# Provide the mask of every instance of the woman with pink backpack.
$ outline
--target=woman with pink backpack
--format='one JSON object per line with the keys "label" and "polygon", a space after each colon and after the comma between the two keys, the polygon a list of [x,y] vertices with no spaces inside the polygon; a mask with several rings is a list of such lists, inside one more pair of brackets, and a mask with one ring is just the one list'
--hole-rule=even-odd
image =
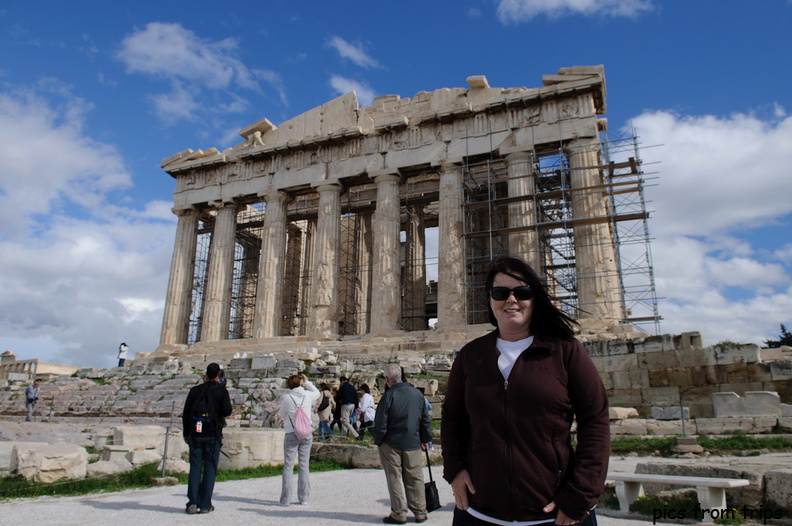
{"label": "woman with pink backpack", "polygon": [[298,478],[297,495],[300,505],[307,505],[310,494],[309,469],[309,461],[313,437],[310,417],[313,405],[320,396],[319,390],[309,381],[305,375],[291,375],[287,381],[287,387],[291,390],[283,396],[279,412],[284,424],[285,435],[284,440],[284,463],[282,479],[282,490],[279,502],[280,506],[289,506],[292,500],[293,470],[296,455],[298,458]]}

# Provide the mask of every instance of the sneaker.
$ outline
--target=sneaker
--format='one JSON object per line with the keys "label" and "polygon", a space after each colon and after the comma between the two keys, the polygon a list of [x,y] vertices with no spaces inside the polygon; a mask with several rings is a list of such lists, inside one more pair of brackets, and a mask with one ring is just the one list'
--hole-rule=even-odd
{"label": "sneaker", "polygon": [[393,524],[402,525],[406,524],[406,520],[398,520],[389,515],[390,516],[383,517],[382,522],[386,524]]}
{"label": "sneaker", "polygon": [[415,519],[415,523],[421,523],[426,522],[428,518],[427,516],[419,517],[416,516]]}
{"label": "sneaker", "polygon": [[187,506],[186,511],[187,514],[197,514],[198,512],[198,510],[197,505],[193,504],[191,504]]}
{"label": "sneaker", "polygon": [[199,513],[204,514],[209,513],[215,511],[215,507],[213,505],[209,505],[211,506],[207,509],[201,509],[199,512]]}

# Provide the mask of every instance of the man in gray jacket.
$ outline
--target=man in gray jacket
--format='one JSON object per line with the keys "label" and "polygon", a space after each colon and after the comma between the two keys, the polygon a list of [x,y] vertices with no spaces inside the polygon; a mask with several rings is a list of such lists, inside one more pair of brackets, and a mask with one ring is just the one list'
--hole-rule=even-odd
{"label": "man in gray jacket", "polygon": [[421,452],[428,449],[428,443],[431,439],[431,422],[422,393],[407,383],[401,381],[401,367],[397,364],[388,364],[384,369],[384,375],[388,388],[379,403],[376,412],[372,432],[379,449],[379,454],[386,476],[391,505],[391,514],[383,518],[385,524],[406,524],[408,507],[413,513],[417,524],[427,521],[427,514],[423,475],[423,456]]}

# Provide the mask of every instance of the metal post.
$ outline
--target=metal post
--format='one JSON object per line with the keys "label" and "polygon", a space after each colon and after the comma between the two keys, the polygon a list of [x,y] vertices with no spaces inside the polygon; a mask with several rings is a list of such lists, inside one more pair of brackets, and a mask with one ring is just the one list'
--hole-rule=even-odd
{"label": "metal post", "polygon": [[683,437],[686,437],[686,427],[684,413],[684,409],[683,398],[681,394],[680,395],[680,416],[682,423],[682,431]]}
{"label": "metal post", "polygon": [[169,435],[172,428],[173,422],[173,416],[175,409],[175,399],[172,403],[172,409],[168,426],[166,428],[166,434],[165,438],[163,451],[162,470],[162,478],[164,478],[166,473],[167,454],[168,450],[168,445]]}

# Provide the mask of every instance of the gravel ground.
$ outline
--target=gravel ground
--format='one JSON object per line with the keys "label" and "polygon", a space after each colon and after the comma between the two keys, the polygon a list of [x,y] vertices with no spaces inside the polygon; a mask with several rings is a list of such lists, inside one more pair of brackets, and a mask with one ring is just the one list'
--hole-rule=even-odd
{"label": "gravel ground", "polygon": [[[161,524],[173,525],[192,524],[280,524],[302,522],[316,526],[337,526],[351,524],[382,524],[382,518],[389,514],[389,503],[384,474],[379,470],[346,470],[311,474],[311,501],[307,506],[297,505],[282,507],[277,504],[280,491],[280,477],[274,477],[217,483],[212,501],[217,510],[209,514],[189,515],[184,514],[186,502],[186,485],[181,485],[77,497],[23,499],[6,501],[0,504],[3,525],[34,523],[38,526],[92,525],[137,526]],[[429,514],[427,525],[451,525],[453,507],[453,499],[450,486],[440,479],[437,484],[443,507]],[[652,523],[631,519],[609,517],[598,515],[599,526],[626,526]],[[439,467],[434,467],[433,475],[439,474]],[[656,523],[660,526],[671,526],[664,523]],[[408,524],[414,521],[410,515]]]}

